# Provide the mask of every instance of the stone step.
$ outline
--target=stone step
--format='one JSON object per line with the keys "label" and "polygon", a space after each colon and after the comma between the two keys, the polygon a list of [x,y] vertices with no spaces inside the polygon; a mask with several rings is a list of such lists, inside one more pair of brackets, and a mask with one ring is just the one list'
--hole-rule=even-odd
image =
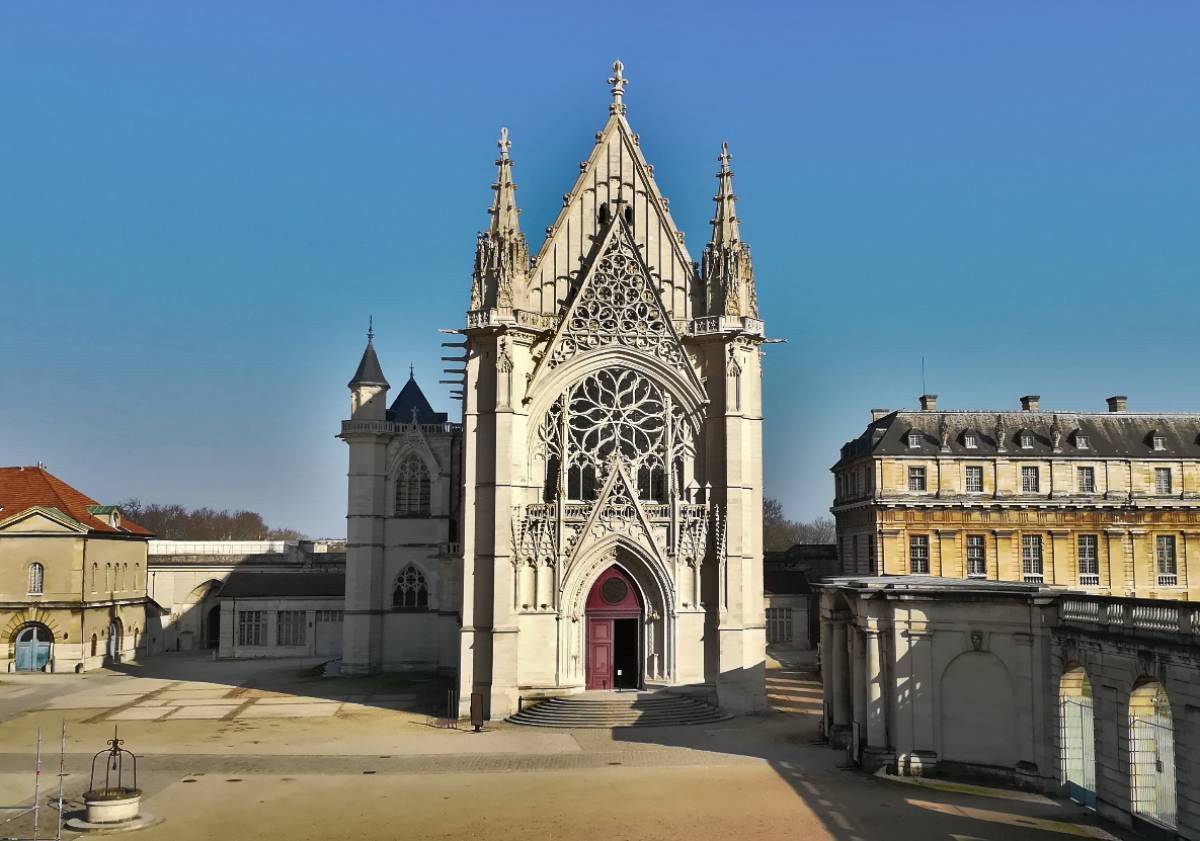
{"label": "stone step", "polygon": [[600,698],[584,696],[560,696],[533,703],[509,718],[510,722],[532,726],[572,728],[595,728],[698,725],[718,722],[729,718],[720,710],[693,697],[663,693],[637,695],[626,698]]}

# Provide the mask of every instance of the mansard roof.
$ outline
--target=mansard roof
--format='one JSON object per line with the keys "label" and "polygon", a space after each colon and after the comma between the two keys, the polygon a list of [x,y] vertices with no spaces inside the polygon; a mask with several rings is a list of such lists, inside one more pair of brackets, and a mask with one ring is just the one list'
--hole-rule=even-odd
{"label": "mansard roof", "polygon": [[[900,410],[886,415],[870,423],[861,435],[843,446],[840,459],[834,468],[863,456],[933,456],[947,453],[940,448],[943,423],[948,433],[948,452],[953,455],[972,456],[1002,454],[1011,458],[1070,456],[1109,458],[1200,459],[1200,414],[1186,413],[1075,412],[918,411]],[[961,434],[968,430],[976,433],[977,447],[966,448]],[[1023,430],[1033,435],[1033,447],[1021,448],[1018,438]],[[1165,450],[1153,450],[1151,431],[1164,437]],[[907,434],[912,430],[922,433],[919,446],[910,447]],[[1079,436],[1086,436],[1087,447],[1079,447]],[[1056,429],[1059,433],[1058,450],[1053,446]],[[1002,434],[1003,449],[997,444],[997,431]]]}
{"label": "mansard roof", "polygon": [[111,513],[112,506],[100,506],[96,501],[39,466],[20,466],[16,467],[0,467],[0,521],[6,521],[33,508],[54,509],[74,520],[90,532],[145,537],[153,536],[151,532],[129,519],[120,517],[116,526],[97,515]]}
{"label": "mansard roof", "polygon": [[434,411],[418,384],[410,367],[410,377],[393,402],[386,415],[388,421],[396,423],[413,423],[415,410],[415,423],[426,424],[436,424],[446,422],[448,417],[447,413]]}

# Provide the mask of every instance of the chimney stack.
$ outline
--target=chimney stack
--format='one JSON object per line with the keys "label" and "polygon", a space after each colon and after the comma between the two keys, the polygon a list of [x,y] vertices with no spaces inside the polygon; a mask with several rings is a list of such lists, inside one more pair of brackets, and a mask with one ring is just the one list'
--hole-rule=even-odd
{"label": "chimney stack", "polygon": [[1020,398],[1020,400],[1022,411],[1031,412],[1039,412],[1040,395],[1025,395]]}
{"label": "chimney stack", "polygon": [[1122,413],[1127,411],[1127,396],[1121,395],[1115,395],[1106,399],[1109,413]]}
{"label": "chimney stack", "polygon": [[926,412],[932,412],[936,411],[937,405],[937,394],[922,394],[919,399],[921,411]]}
{"label": "chimney stack", "polygon": [[870,410],[871,421],[874,423],[882,419],[891,413],[890,410],[881,408],[877,408]]}

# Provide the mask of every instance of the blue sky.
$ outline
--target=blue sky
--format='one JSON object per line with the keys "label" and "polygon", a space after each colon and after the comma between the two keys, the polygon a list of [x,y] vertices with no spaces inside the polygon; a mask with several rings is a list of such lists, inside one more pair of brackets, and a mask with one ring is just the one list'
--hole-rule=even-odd
{"label": "blue sky", "polygon": [[871,407],[915,407],[924,355],[928,386],[947,408],[1016,407],[1018,394],[1040,393],[1047,408],[1102,409],[1104,396],[1128,392],[1132,409],[1200,410],[1195,344],[1200,306],[1200,6],[1193,3],[781,3],[663,4],[137,3],[7,5],[0,40],[0,464],[45,462],[59,475],[106,502],[124,498],[260,510],[270,522],[329,537],[344,534],[346,448],[335,437],[371,313],[384,370],[398,387],[411,360],[434,405],[450,409],[439,380],[439,327],[459,326],[467,302],[474,233],[485,224],[498,126],[510,127],[524,229],[536,246],[606,117],[608,64],[617,56],[627,64],[629,116],[696,257],[707,234],[719,142],[730,141],[744,235],[752,245],[767,332],[789,342],[771,348],[765,365],[767,488],[797,518],[826,512],[838,446],[862,430]]}

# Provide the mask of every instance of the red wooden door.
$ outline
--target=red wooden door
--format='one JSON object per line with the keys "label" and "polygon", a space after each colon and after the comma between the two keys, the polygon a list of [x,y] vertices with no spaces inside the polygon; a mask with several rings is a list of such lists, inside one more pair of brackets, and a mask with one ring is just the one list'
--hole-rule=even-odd
{"label": "red wooden door", "polygon": [[611,689],[613,670],[612,662],[613,650],[613,619],[589,617],[587,632],[588,647],[587,658],[587,689]]}

